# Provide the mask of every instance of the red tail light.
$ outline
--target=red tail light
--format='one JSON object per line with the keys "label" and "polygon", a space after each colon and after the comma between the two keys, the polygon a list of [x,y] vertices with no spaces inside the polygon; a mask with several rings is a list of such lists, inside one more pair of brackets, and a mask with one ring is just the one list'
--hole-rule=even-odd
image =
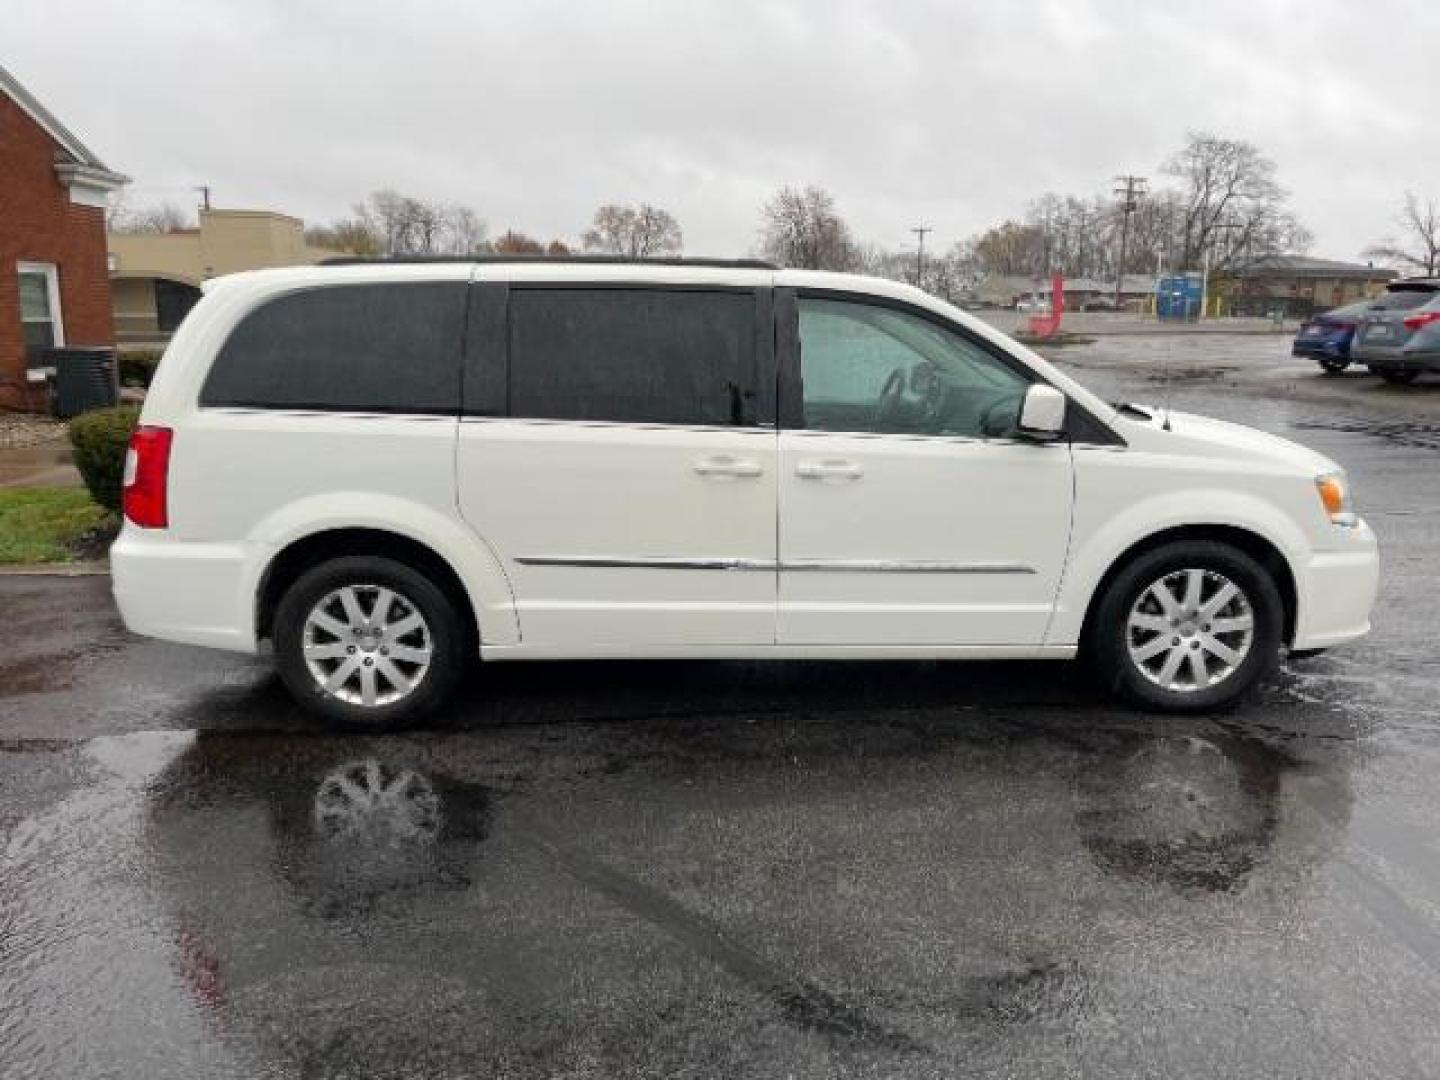
{"label": "red tail light", "polygon": [[135,525],[147,528],[165,528],[168,524],[167,491],[168,468],[173,432],[170,428],[142,425],[132,433],[126,460],[123,487],[123,509],[125,517]]}
{"label": "red tail light", "polygon": [[1403,319],[1404,326],[1414,332],[1429,324],[1440,321],[1440,311],[1430,311],[1419,313]]}

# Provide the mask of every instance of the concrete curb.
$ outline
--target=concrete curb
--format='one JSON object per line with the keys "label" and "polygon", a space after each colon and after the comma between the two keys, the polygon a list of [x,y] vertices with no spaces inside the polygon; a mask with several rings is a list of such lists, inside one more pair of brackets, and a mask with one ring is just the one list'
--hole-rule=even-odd
{"label": "concrete curb", "polygon": [[110,572],[108,560],[95,560],[70,563],[41,563],[0,566],[0,577],[71,577],[108,576]]}

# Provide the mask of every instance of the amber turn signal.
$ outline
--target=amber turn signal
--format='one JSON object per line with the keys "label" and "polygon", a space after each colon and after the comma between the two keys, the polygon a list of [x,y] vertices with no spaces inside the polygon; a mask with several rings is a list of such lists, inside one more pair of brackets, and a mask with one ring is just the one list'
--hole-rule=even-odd
{"label": "amber turn signal", "polygon": [[1354,525],[1356,520],[1350,501],[1348,486],[1343,474],[1331,473],[1316,477],[1315,481],[1318,493],[1328,515],[1333,523],[1347,526]]}

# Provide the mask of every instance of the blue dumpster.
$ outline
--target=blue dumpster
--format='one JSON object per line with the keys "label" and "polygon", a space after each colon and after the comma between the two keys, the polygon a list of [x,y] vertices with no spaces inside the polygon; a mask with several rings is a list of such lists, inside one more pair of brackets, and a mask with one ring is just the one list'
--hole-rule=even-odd
{"label": "blue dumpster", "polygon": [[1203,281],[1201,275],[1193,273],[1160,277],[1157,282],[1155,311],[1161,321],[1194,321],[1200,317],[1203,300]]}

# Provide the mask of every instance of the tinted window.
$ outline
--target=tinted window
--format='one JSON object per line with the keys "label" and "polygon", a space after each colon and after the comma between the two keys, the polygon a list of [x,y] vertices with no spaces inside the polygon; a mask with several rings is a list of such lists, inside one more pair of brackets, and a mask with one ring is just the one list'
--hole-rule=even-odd
{"label": "tinted window", "polygon": [[462,329],[466,286],[461,283],[419,283],[415,284],[331,286],[288,294],[266,303],[241,321],[219,352],[201,393],[201,405],[393,412],[458,412]]}
{"label": "tinted window", "polygon": [[1375,309],[1394,310],[1408,310],[1422,306],[1436,296],[1437,288],[1432,286],[1409,286],[1399,287],[1391,286],[1377,296],[1373,305]]}
{"label": "tinted window", "polygon": [[1347,320],[1355,320],[1363,317],[1364,312],[1371,306],[1371,302],[1367,300],[1339,307],[1324,312],[1316,317],[1342,321]]}
{"label": "tinted window", "polygon": [[756,294],[748,291],[723,291],[582,288],[538,289],[511,288],[509,318],[509,413],[516,417],[668,424],[753,425],[763,420],[766,400],[756,352]]}
{"label": "tinted window", "polygon": [[915,314],[886,307],[856,302],[802,298],[798,307],[805,427],[814,430],[979,437],[1003,436],[1013,432],[1027,381],[980,346]]}

